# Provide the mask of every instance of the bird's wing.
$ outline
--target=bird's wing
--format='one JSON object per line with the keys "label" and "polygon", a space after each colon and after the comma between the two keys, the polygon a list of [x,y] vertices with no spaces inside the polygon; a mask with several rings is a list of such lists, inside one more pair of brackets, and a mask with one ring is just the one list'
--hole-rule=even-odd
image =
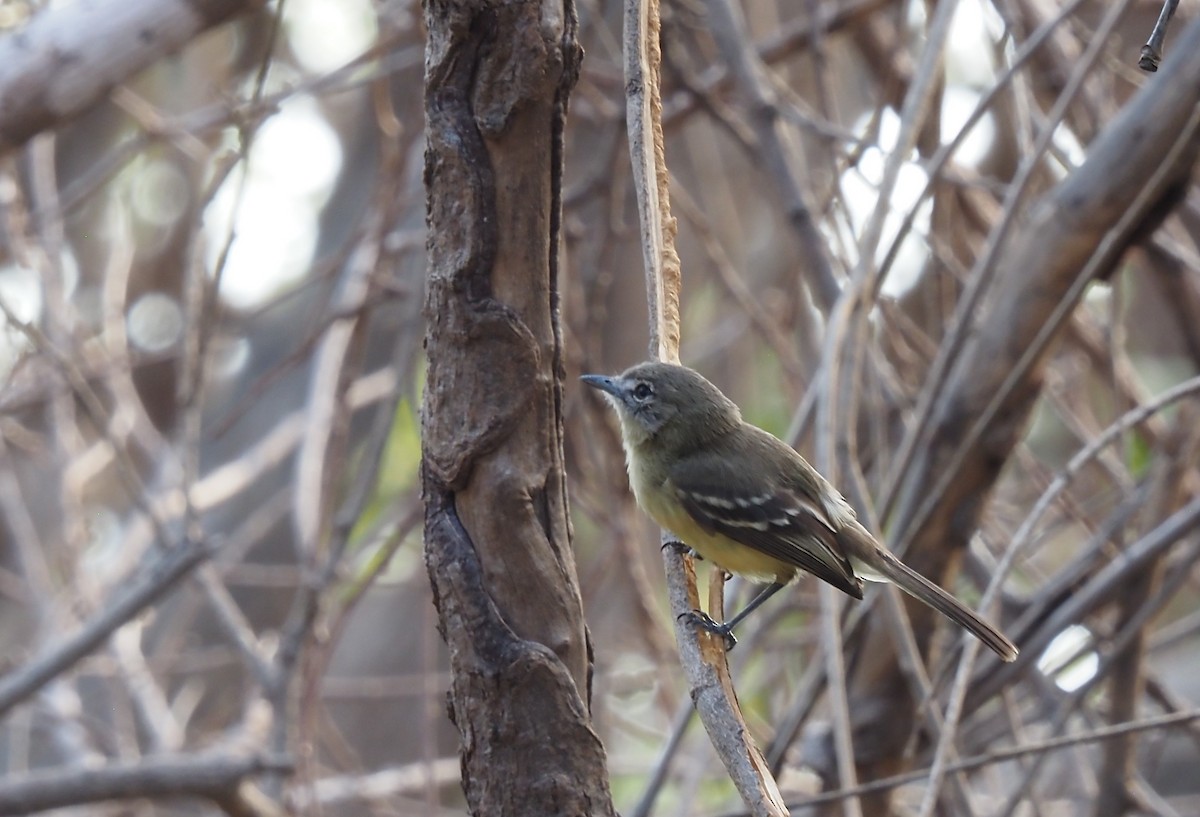
{"label": "bird's wing", "polygon": [[859,600],[863,597],[862,584],[837,542],[836,531],[824,508],[797,489],[774,484],[762,475],[758,485],[750,486],[737,480],[722,457],[716,456],[692,457],[672,469],[668,484],[692,519],[707,532],[719,534],[812,574]]}

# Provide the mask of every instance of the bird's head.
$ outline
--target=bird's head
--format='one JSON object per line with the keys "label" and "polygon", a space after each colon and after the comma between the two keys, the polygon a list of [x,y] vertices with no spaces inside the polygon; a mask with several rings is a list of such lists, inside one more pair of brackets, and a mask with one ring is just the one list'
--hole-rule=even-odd
{"label": "bird's head", "polygon": [[697,372],[684,366],[659,362],[646,362],[634,366],[618,376],[584,375],[581,380],[604,393],[618,413],[626,446],[639,446],[651,443],[659,447],[683,449],[700,444],[737,427],[741,420],[739,408],[710,382]]}

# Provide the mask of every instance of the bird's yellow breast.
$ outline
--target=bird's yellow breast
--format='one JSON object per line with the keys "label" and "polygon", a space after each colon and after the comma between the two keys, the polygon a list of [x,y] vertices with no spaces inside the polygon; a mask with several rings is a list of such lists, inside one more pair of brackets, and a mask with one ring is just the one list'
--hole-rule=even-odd
{"label": "bird's yellow breast", "polygon": [[640,507],[656,522],[698,553],[702,557],[726,571],[755,581],[766,582],[772,581],[789,582],[796,576],[797,571],[795,567],[718,533],[707,531],[697,523],[682,504],[667,475],[656,471],[646,457],[628,457],[627,462],[631,488]]}

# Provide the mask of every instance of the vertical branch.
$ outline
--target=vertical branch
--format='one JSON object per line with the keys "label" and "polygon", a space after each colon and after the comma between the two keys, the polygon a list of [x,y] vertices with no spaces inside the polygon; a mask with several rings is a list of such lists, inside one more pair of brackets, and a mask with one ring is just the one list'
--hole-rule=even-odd
{"label": "vertical branch", "polygon": [[670,212],[669,175],[665,159],[660,88],[660,20],[657,0],[626,0],[624,43],[627,106],[627,128],[641,227],[641,239],[646,275],[650,330],[650,351],[653,358],[673,362],[679,362],[681,267],[674,243],[678,224]]}
{"label": "vertical branch", "polygon": [[[1113,724],[1135,720],[1145,687],[1147,632],[1144,626],[1133,634],[1124,649],[1116,653],[1117,659],[1110,682],[1109,697],[1111,703],[1109,718]],[[1132,802],[1130,786],[1134,770],[1136,739],[1129,735],[1105,743],[1094,814],[1098,817],[1119,817],[1127,811]],[[1141,509],[1142,525],[1152,528],[1154,521],[1178,509],[1183,503],[1186,482],[1184,478],[1187,467],[1195,459],[1187,455],[1179,457],[1163,457],[1154,477],[1153,499]],[[1128,622],[1136,618],[1160,590],[1166,565],[1166,553],[1160,553],[1125,585],[1117,605],[1119,622]],[[1166,442],[1169,448],[1195,454],[1195,437],[1183,430],[1195,427],[1185,419]],[[1185,410],[1182,417],[1194,419],[1196,414]]]}
{"label": "vertical branch", "polygon": [[[661,121],[659,19],[658,0],[627,0],[625,8],[624,51],[625,55],[627,120],[634,182],[639,208],[642,246],[646,269],[650,334],[650,355],[658,359],[678,363],[680,331],[679,302],[681,275],[679,258],[675,248],[676,222],[670,212],[669,185]],[[677,553],[673,548],[663,548],[669,597],[676,620],[676,634],[682,663],[695,707],[714,747],[752,814],[776,817],[788,813],[774,779],[741,714],[721,639],[700,632],[678,616],[700,607],[692,560]],[[722,600],[723,578],[715,572],[710,591],[710,605]]]}

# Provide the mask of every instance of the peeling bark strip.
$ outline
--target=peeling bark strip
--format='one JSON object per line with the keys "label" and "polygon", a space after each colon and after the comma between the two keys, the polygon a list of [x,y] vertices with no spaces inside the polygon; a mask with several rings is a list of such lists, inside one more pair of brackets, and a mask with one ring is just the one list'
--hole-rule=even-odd
{"label": "peeling bark strip", "polygon": [[262,5],[264,0],[88,0],[44,10],[22,28],[0,38],[0,156],[41,132],[81,113],[106,96],[107,92],[156,60],[184,46],[199,33]]}
{"label": "peeling bark strip", "polygon": [[612,815],[604,750],[590,722],[590,652],[575,572],[563,468],[561,405],[561,337],[557,322],[557,264],[563,128],[567,96],[578,74],[575,9],[568,3],[426,0],[426,161],[428,281],[426,304],[428,374],[422,414],[426,563],[453,673],[448,710],[461,735],[463,785],[473,815]]}

